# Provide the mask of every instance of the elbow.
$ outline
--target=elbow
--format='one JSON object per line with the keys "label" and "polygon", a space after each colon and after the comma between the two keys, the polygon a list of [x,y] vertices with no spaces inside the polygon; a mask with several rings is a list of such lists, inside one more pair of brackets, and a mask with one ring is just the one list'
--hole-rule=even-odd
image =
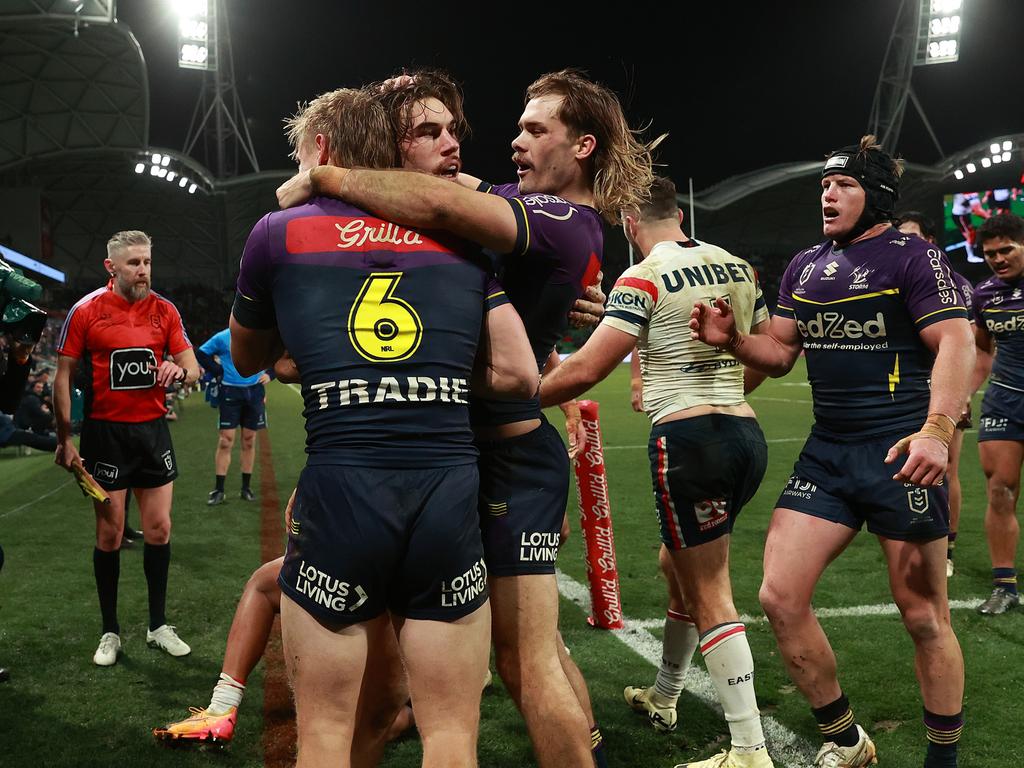
{"label": "elbow", "polygon": [[236,369],[241,376],[246,377],[252,376],[264,370],[264,367],[259,364],[259,361],[246,359],[245,357],[236,357],[232,354],[232,360]]}

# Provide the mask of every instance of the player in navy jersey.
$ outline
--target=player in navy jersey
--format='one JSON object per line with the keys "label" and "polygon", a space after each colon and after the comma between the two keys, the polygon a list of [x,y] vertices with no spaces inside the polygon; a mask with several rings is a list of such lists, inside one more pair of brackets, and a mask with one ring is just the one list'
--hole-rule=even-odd
{"label": "player in navy jersey", "polygon": [[[962,489],[959,477],[959,465],[965,430],[972,427],[970,402],[969,398],[966,405],[957,423],[955,432],[949,446],[949,458],[946,471],[945,482],[948,488],[949,504],[949,533],[947,537],[947,551],[946,574],[948,579],[954,572],[954,559],[962,502]],[[903,211],[897,217],[893,224],[903,233],[917,235],[932,244],[936,244],[936,232],[933,222],[921,213],[916,211]],[[969,316],[969,320],[973,325],[972,296],[974,288],[971,282],[957,272],[953,272],[952,277],[958,288]]]}
{"label": "player in navy jersey", "polygon": [[949,505],[942,482],[948,459],[948,446],[965,403],[974,354],[965,308],[942,251],[917,237],[903,235],[891,227],[902,164],[884,152],[871,135],[830,155],[823,168],[821,206],[826,242],[796,254],[782,278],[777,309],[767,334],[738,334],[727,303],[695,306],[691,323],[695,338],[730,350],[745,364],[775,377],[786,374],[804,350],[811,385],[815,424],[774,512],[766,543],[761,602],[770,620],[790,675],[811,705],[824,740],[814,765],[864,766],[875,761],[875,746],[856,721],[838,682],[835,656],[810,606],[815,587],[826,566],[844,550],[864,523],[878,538],[887,561],[892,592],[914,646],[928,740],[926,767],[956,766],[956,747],[962,727],[963,659],[950,622],[944,567]]}
{"label": "player in navy jersey", "polygon": [[987,480],[987,503],[985,525],[992,567],[993,592],[977,609],[984,615],[999,615],[1019,605],[1015,561],[1019,530],[1016,512],[1024,447],[1024,321],[1024,223],[1024,219],[1011,214],[1000,214],[990,218],[978,229],[977,241],[994,276],[977,285],[974,296],[975,336],[980,361],[971,385],[974,391],[988,376],[989,384],[982,402],[978,442],[980,461]]}
{"label": "player in navy jersey", "polygon": [[[527,329],[536,359],[542,365],[566,328],[568,311],[599,270],[603,244],[600,215],[617,222],[619,210],[643,201],[652,180],[650,151],[632,135],[615,94],[570,70],[544,75],[528,88],[519,133],[512,143],[519,184],[491,187],[466,176],[459,180],[470,188],[458,188],[424,175],[330,168],[315,168],[308,181],[319,194],[333,194],[396,223],[449,231],[480,244],[497,254],[498,274]],[[558,596],[553,557],[568,497],[568,460],[556,431],[543,419],[537,398],[527,403],[507,404],[474,400],[473,421],[481,456],[480,518],[491,582],[494,640],[498,671],[523,714],[541,766],[590,766],[592,759],[585,715],[559,662],[557,644]],[[278,199],[285,205],[308,196],[300,178],[292,191],[285,189]],[[539,546],[520,546],[523,541],[540,541]]]}
{"label": "player in navy jersey", "polygon": [[[486,670],[490,620],[485,568],[476,520],[477,456],[469,427],[468,400],[470,384],[525,398],[536,389],[536,365],[531,361],[521,323],[486,270],[470,257],[474,249],[379,219],[338,201],[317,199],[304,206],[266,216],[254,227],[243,255],[231,323],[232,356],[242,376],[275,362],[285,345],[301,375],[309,459],[299,481],[286,555],[279,579],[285,652],[296,699],[300,765],[348,764],[363,674],[378,661],[377,645],[387,642],[394,616],[424,749],[424,765],[474,765],[480,687]],[[395,144],[384,110],[368,94],[353,91],[340,117],[339,141],[325,144],[331,162],[381,167],[392,163]],[[474,368],[479,338],[484,365]],[[446,652],[459,646],[457,658]]]}

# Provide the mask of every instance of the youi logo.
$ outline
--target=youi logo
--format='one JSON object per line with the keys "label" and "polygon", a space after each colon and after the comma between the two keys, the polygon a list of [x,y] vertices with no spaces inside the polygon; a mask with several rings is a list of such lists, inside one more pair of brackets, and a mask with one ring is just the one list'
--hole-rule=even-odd
{"label": "youi logo", "polygon": [[110,359],[110,390],[123,390],[146,389],[155,386],[157,365],[155,355],[150,348],[135,348],[118,349],[111,352]]}

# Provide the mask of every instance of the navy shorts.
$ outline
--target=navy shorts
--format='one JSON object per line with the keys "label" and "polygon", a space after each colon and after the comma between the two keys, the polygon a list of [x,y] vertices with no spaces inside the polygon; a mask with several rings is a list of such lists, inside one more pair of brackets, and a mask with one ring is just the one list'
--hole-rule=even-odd
{"label": "navy shorts", "polygon": [[558,431],[545,419],[539,428],[520,436],[496,441],[478,441],[480,477],[479,517],[487,566],[493,576],[506,576],[554,573],[560,532],[568,498],[569,462],[565,446]]}
{"label": "navy shorts", "polygon": [[651,465],[654,495],[663,543],[670,549],[677,550],[706,543],[731,532],[736,518],[742,508],[756,492],[766,470],[767,450],[765,439],[756,419],[723,414],[709,414],[657,425],[652,428],[648,448]]}
{"label": "navy shorts", "polygon": [[136,423],[106,421],[87,419],[83,423],[79,449],[85,469],[91,473],[99,485],[108,490],[160,487],[173,481],[178,475],[175,456],[166,419],[161,417],[152,421]]}
{"label": "navy shorts", "polygon": [[384,469],[323,465],[305,466],[300,476],[285,557],[278,581],[284,593],[311,614],[335,623],[367,622],[387,610],[406,618],[453,621],[473,612],[487,601],[487,575],[476,512],[478,476],[475,464],[425,469]]}
{"label": "navy shorts", "polygon": [[979,425],[978,442],[997,440],[1012,441],[1024,441],[1024,392],[1019,392],[991,383],[983,396]]}
{"label": "navy shorts", "polygon": [[805,444],[791,476],[776,505],[860,530],[866,521],[868,532],[895,540],[928,541],[949,534],[948,486],[924,488],[891,479],[906,461],[906,455],[900,457],[892,464],[885,464],[884,459],[890,447],[904,435],[899,433],[857,442],[842,442],[825,439],[812,433]]}
{"label": "navy shorts", "polygon": [[234,429],[239,426],[245,429],[256,431],[266,428],[265,390],[262,383],[247,387],[240,387],[224,385],[220,386],[219,405],[219,429]]}

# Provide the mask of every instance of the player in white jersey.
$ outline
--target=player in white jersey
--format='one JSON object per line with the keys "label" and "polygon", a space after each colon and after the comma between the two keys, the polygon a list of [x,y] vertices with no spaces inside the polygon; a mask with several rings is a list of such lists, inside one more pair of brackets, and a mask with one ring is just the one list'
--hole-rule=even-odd
{"label": "player in white jersey", "polygon": [[753,662],[743,625],[733,604],[728,566],[729,536],[739,510],[755,493],[766,469],[767,449],[763,435],[743,392],[743,368],[732,355],[690,339],[688,320],[695,302],[724,298],[733,308],[741,327],[755,333],[767,328],[769,316],[752,267],[721,248],[686,238],[681,229],[674,184],[666,179],[657,179],[651,189],[651,201],[637,210],[623,211],[624,229],[630,242],[647,257],[622,275],[609,296],[605,318],[581,350],[541,380],[542,406],[564,401],[583,392],[609,374],[636,344],[639,352],[643,385],[642,404],[653,425],[649,444],[655,500],[665,544],[687,608],[700,634],[700,648],[726,714],[732,738],[732,749],[702,761],[681,764],[689,768],[768,768],[772,763],[765,746],[753,685]]}

